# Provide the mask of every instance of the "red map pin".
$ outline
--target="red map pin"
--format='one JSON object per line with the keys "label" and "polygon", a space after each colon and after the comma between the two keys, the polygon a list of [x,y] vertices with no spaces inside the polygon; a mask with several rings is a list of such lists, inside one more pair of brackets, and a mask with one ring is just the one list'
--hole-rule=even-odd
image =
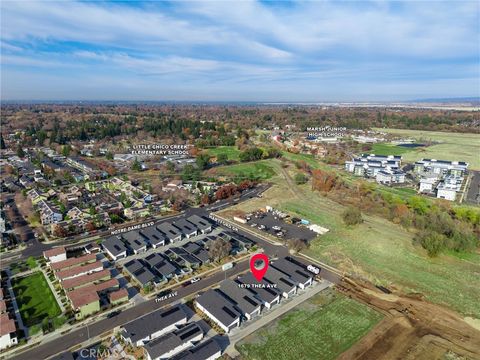
{"label": "red map pin", "polygon": [[250,260],[250,269],[253,275],[259,283],[262,280],[268,268],[269,261],[268,256],[262,253],[258,253],[258,254],[253,255]]}

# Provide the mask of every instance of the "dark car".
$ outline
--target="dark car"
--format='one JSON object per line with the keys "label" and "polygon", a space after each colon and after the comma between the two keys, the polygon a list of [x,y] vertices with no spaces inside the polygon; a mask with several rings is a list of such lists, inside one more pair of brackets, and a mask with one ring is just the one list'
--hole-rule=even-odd
{"label": "dark car", "polygon": [[115,311],[114,311],[108,314],[107,317],[108,318],[112,318],[120,314],[120,312],[121,311],[117,310]]}

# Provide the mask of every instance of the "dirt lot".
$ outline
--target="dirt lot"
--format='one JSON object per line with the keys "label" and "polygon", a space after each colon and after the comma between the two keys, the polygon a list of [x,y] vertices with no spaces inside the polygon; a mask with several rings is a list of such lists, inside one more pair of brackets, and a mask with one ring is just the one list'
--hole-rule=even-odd
{"label": "dirt lot", "polygon": [[383,294],[371,285],[367,283],[357,283],[347,280],[339,289],[343,293],[369,305],[387,315],[382,321],[360,341],[340,356],[340,360],[360,359],[364,360],[377,359],[405,359],[409,360],[418,359],[480,359],[480,330],[471,326],[457,313],[419,298],[403,296],[398,294],[392,295]]}

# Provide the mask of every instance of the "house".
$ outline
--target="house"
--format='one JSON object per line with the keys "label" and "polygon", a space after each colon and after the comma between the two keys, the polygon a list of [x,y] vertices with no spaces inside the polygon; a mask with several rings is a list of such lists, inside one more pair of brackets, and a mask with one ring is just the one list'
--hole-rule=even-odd
{"label": "house", "polygon": [[187,221],[195,225],[197,228],[202,234],[210,232],[212,230],[212,226],[210,222],[202,217],[201,217],[197,215],[193,215],[189,217],[188,216]]}
{"label": "house", "polygon": [[123,288],[109,293],[108,295],[110,304],[115,305],[128,301],[129,296],[126,288]]}
{"label": "house", "polygon": [[18,344],[18,339],[16,334],[16,330],[15,321],[9,318],[8,313],[2,313],[0,316],[0,351],[14,345]]}
{"label": "house", "polygon": [[62,287],[66,290],[71,290],[79,288],[93,284],[96,284],[106,280],[110,279],[111,275],[109,269],[105,269],[100,271],[71,278],[62,281]]}
{"label": "house", "polygon": [[155,275],[138,259],[134,259],[124,264],[124,268],[129,275],[142,287],[155,284],[157,279]]}
{"label": "house", "polygon": [[195,242],[188,242],[181,247],[191,255],[200,260],[202,264],[207,264],[211,261],[210,256],[208,251],[204,249],[204,247]]}
{"label": "house", "polygon": [[56,247],[49,250],[43,252],[43,255],[46,260],[51,263],[54,263],[66,260],[67,259],[65,247],[61,246],[62,247]]}
{"label": "house", "polygon": [[451,175],[447,175],[442,182],[438,184],[437,189],[437,198],[440,198],[451,201],[455,201],[457,192],[460,192],[463,181],[463,177],[458,177]]}
{"label": "house", "polygon": [[112,236],[108,238],[102,243],[102,246],[105,251],[112,260],[116,261],[120,259],[128,257],[127,256],[127,249],[123,242],[120,239],[122,238],[119,236]]}
{"label": "house", "polygon": [[96,170],[89,163],[78,157],[68,157],[66,161],[68,165],[69,165],[83,172],[90,173],[92,173]]}
{"label": "house", "polygon": [[195,300],[195,306],[221,328],[227,333],[233,329],[240,326],[240,319],[242,314],[238,312],[230,302],[226,301],[225,297],[220,294],[218,290],[214,290],[210,289],[205,292]]}
{"label": "house", "polygon": [[180,230],[169,223],[167,222],[161,222],[157,227],[158,230],[162,232],[169,241],[171,243],[182,240],[182,234]]}
{"label": "house", "polygon": [[54,224],[62,221],[63,220],[63,216],[61,212],[54,206],[48,203],[44,200],[40,200],[36,205],[40,213],[40,218],[43,225],[45,225]]}
{"label": "house", "polygon": [[247,273],[241,276],[237,279],[239,283],[246,285],[246,289],[252,293],[267,309],[271,309],[275,305],[280,303],[281,294],[279,290],[278,290],[265,280],[258,282],[258,280],[254,278],[251,272],[247,272]]}
{"label": "house", "polygon": [[222,353],[222,350],[218,343],[215,339],[211,338],[211,339],[207,340],[183,352],[172,358],[172,360],[214,360],[220,357]]}
{"label": "house", "polygon": [[120,336],[127,342],[135,346],[142,346],[146,343],[178,328],[177,327],[187,323],[187,315],[181,307],[180,304],[166,309],[161,309],[143,316],[124,325]]}
{"label": "house", "polygon": [[148,360],[158,360],[169,359],[188,348],[192,346],[196,342],[202,340],[204,335],[202,330],[198,324],[194,323],[190,323],[183,327],[151,341],[144,345],[144,351],[145,355]]}
{"label": "house", "polygon": [[153,248],[155,249],[159,247],[167,245],[166,244],[167,240],[163,233],[158,230],[155,226],[150,226],[150,227],[140,230],[140,233]]}
{"label": "house", "polygon": [[276,285],[277,288],[281,293],[283,297],[288,298],[292,295],[296,294],[297,287],[296,283],[292,281],[289,277],[282,272],[271,266],[269,266],[266,273],[265,272],[264,278],[267,282],[271,284]]}
{"label": "house", "polygon": [[239,284],[229,279],[226,279],[220,283],[219,291],[229,302],[233,304],[234,308],[244,316],[248,320],[250,320],[256,316],[260,314],[261,308],[261,302],[245,289],[239,286]]}
{"label": "house", "polygon": [[97,262],[87,264],[64,270],[56,272],[55,275],[60,281],[64,281],[64,280],[84,275],[103,270],[103,265],[101,261],[95,261]]}
{"label": "house", "polygon": [[178,220],[173,223],[174,226],[179,229],[181,233],[182,233],[188,238],[190,238],[197,235],[198,231],[196,226],[182,218],[183,219]]}
{"label": "house", "polygon": [[158,274],[162,279],[168,280],[174,277],[177,273],[179,269],[174,265],[166,258],[158,253],[154,253],[149,255],[143,259],[145,264],[154,272]]}
{"label": "house", "polygon": [[401,156],[387,155],[363,154],[360,157],[354,158],[350,161],[345,161],[345,170],[352,173],[357,176],[376,177],[377,173],[383,170],[400,170],[401,162],[402,159]]}
{"label": "house", "polygon": [[282,272],[291,278],[295,282],[296,282],[301,289],[303,289],[313,284],[313,277],[310,272],[309,272],[302,266],[292,261],[287,258],[280,258],[270,265]]}
{"label": "house", "polygon": [[184,249],[180,247],[172,247],[165,251],[165,254],[173,259],[179,264],[186,267],[191,268],[197,268],[202,265],[202,262],[197,258],[189,253]]}
{"label": "house", "polygon": [[146,252],[147,246],[147,245],[144,239],[140,234],[138,231],[131,231],[126,233],[122,234],[122,238],[124,239],[124,242],[128,249],[134,254],[139,254],[145,252]]}
{"label": "house", "polygon": [[63,270],[70,269],[84,264],[91,263],[96,261],[96,255],[94,254],[88,254],[78,257],[69,258],[65,260],[53,263],[50,263],[50,266],[53,271],[56,272]]}
{"label": "house", "polygon": [[66,297],[70,300],[72,307],[75,311],[75,315],[77,319],[82,319],[87,316],[99,311],[100,309],[100,300],[99,293],[119,289],[119,283],[117,279],[113,278],[97,284],[93,284],[83,288],[81,288],[66,292]]}

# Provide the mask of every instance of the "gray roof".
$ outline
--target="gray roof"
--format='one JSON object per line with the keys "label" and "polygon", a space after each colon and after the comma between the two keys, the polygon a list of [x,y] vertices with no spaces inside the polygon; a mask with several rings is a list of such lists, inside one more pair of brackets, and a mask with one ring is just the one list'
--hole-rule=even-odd
{"label": "gray roof", "polygon": [[189,253],[184,249],[181,247],[170,247],[165,253],[168,255],[173,255],[174,258],[178,258],[182,261],[186,263],[188,265],[201,265],[201,261],[197,258]]}
{"label": "gray roof", "polygon": [[259,282],[254,278],[251,272],[249,272],[238,278],[238,281],[244,284],[248,284],[250,285],[255,284],[259,284],[265,287],[251,287],[247,289],[249,291],[254,294],[260,299],[269,303],[277,298],[281,293],[275,288],[267,287],[270,285],[267,281],[263,280]]}
{"label": "gray roof", "polygon": [[156,280],[156,276],[140,261],[136,259],[134,259],[124,264],[125,269],[136,279],[138,280],[138,282],[144,286]]}
{"label": "gray roof", "polygon": [[186,234],[190,234],[198,231],[197,226],[189,222],[182,218],[176,221],[175,221],[173,225],[181,230],[182,233]]}
{"label": "gray roof", "polygon": [[155,245],[166,241],[165,235],[161,232],[155,226],[151,226],[141,230],[140,232],[150,243]]}
{"label": "gray roof", "polygon": [[108,238],[102,243],[102,246],[115,256],[116,256],[125,251],[127,251],[127,249],[122,241],[121,241],[119,236],[112,236]]}
{"label": "gray roof", "polygon": [[235,309],[233,305],[226,301],[225,299],[218,291],[210,289],[198,297],[196,301],[218,320],[226,326],[229,326],[238,319],[239,319],[241,314]]}
{"label": "gray roof", "polygon": [[212,339],[203,342],[183,352],[172,358],[172,360],[203,360],[210,359],[214,354],[221,353],[221,348],[216,340]]}
{"label": "gray roof", "polygon": [[178,236],[182,236],[182,232],[178,229],[167,222],[163,222],[157,226],[158,231],[159,230],[170,240],[176,239]]}
{"label": "gray roof", "polygon": [[227,279],[221,282],[219,290],[236,308],[244,314],[250,314],[261,306],[261,303],[250,293],[245,289],[240,287],[239,284],[229,279]]}
{"label": "gray roof", "polygon": [[122,334],[125,338],[129,338],[134,343],[170,326],[187,319],[187,316],[181,307],[179,305],[166,309],[161,309],[141,317],[128,323],[123,326],[124,330]]}
{"label": "gray roof", "polygon": [[166,278],[176,273],[177,267],[173,265],[170,261],[161,255],[157,253],[153,254],[149,254],[144,260],[147,265],[154,271],[161,275],[162,277]]}
{"label": "gray roof", "polygon": [[296,287],[296,284],[286,275],[275,268],[271,266],[269,266],[264,276],[265,280],[272,284],[276,284],[278,289],[283,292],[289,293],[287,292],[289,292]]}
{"label": "gray roof", "polygon": [[203,247],[198,244],[193,242],[190,242],[186,244],[181,247],[186,250],[189,253],[197,258],[203,263],[208,262],[210,259],[209,253]]}
{"label": "gray roof", "polygon": [[155,339],[151,341],[144,345],[144,349],[150,356],[150,358],[154,359],[166,354],[175,349],[187,343],[192,339],[198,336],[203,333],[202,329],[195,323],[190,323],[180,329],[176,330],[161,337]]}
{"label": "gray roof", "polygon": [[138,232],[139,231],[132,231],[122,235],[122,236],[125,241],[125,245],[126,245],[131,249],[135,251],[137,251],[141,249],[146,246],[145,240],[142,237]]}
{"label": "gray roof", "polygon": [[304,268],[296,264],[285,258],[280,258],[270,265],[289,276],[293,280],[296,282],[303,283],[307,281],[312,278],[312,275]]}
{"label": "gray roof", "polygon": [[196,225],[197,228],[201,230],[205,230],[209,229],[212,226],[210,222],[204,218],[197,215],[193,215],[187,218],[188,223],[189,222],[195,225]]}

